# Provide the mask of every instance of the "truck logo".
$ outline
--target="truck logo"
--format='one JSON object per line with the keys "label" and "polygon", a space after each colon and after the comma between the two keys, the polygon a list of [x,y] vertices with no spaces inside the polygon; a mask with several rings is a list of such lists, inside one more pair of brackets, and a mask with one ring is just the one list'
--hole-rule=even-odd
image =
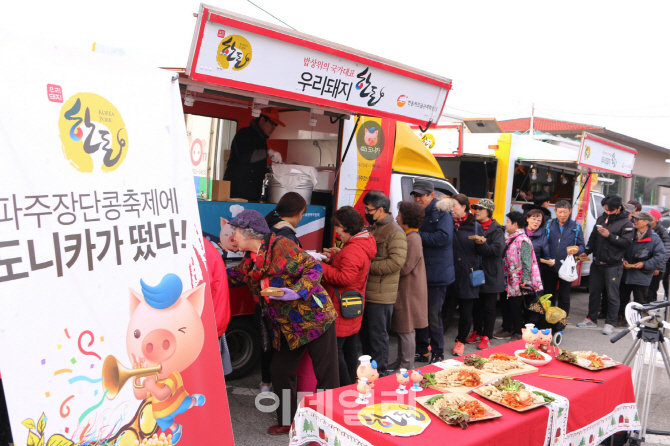
{"label": "truck logo", "polygon": [[586,146],[586,148],[584,154],[584,158],[587,159],[590,157],[591,151],[590,146]]}
{"label": "truck logo", "polygon": [[384,148],[385,136],[379,122],[371,121],[365,123],[357,130],[356,140],[359,153],[367,160],[374,160],[380,156]]}
{"label": "truck logo", "polygon": [[252,47],[247,39],[239,35],[231,35],[223,40],[218,44],[216,58],[220,67],[227,70],[233,62],[233,71],[239,71],[245,68],[250,64],[252,57]]}
{"label": "truck logo", "polygon": [[435,139],[433,135],[431,134],[424,134],[421,139],[422,143],[424,144],[426,148],[430,150],[431,149],[435,146]]}
{"label": "truck logo", "polygon": [[402,95],[398,97],[397,101],[397,105],[398,107],[402,107],[405,105],[406,105],[407,100],[407,96],[403,95]]}
{"label": "truck logo", "polygon": [[62,150],[64,155],[73,167],[81,172],[92,172],[99,169],[105,172],[112,172],[121,165],[125,158],[129,147],[128,136],[124,122],[118,109],[103,97],[93,93],[77,93],[69,98],[61,108],[58,124],[60,138],[63,145]]}

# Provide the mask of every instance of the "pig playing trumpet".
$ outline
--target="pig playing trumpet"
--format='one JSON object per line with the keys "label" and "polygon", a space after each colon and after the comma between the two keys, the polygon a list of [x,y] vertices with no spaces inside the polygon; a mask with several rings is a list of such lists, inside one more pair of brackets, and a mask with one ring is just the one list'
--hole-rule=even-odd
{"label": "pig playing trumpet", "polygon": [[163,432],[170,430],[172,434],[172,444],[177,444],[182,436],[182,426],[174,421],[177,416],[196,406],[203,406],[206,398],[200,394],[188,395],[180,373],[191,365],[198,357],[204,344],[204,329],[201,317],[204,305],[205,283],[183,292],[183,286],[180,278],[173,274],[166,274],[157,286],[149,286],[141,280],[142,294],[130,289],[130,318],[126,338],[126,345],[132,369],[125,368],[112,356],[107,357],[103,366],[103,386],[109,399],[113,399],[128,380],[133,380],[133,392],[136,399],[151,401],[154,418]]}

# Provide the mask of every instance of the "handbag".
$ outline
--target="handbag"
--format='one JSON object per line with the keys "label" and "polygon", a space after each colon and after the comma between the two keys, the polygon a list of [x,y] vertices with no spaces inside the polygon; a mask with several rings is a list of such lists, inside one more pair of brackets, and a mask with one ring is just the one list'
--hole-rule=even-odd
{"label": "handbag", "polygon": [[340,295],[338,287],[335,287],[336,296],[340,304],[340,311],[343,318],[355,318],[361,316],[363,312],[364,297],[360,292],[353,290],[346,291]]}
{"label": "handbag", "polygon": [[[463,255],[463,259],[465,260],[466,266],[470,271],[469,276],[469,280],[471,287],[475,288],[485,284],[485,275],[483,270],[474,270],[470,265],[465,255]],[[461,245],[459,238],[457,234],[455,238],[462,251],[463,249]],[[478,223],[475,223],[475,234],[476,232],[476,227]],[[458,229],[454,232],[458,233]]]}

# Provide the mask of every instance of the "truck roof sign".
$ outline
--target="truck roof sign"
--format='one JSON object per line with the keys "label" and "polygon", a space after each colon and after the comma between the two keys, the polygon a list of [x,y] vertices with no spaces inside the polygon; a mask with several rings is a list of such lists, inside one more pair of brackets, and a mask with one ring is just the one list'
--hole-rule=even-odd
{"label": "truck roof sign", "polygon": [[270,96],[298,101],[319,107],[343,110],[350,113],[384,117],[424,126],[439,119],[452,84],[451,80],[420,71],[333,43],[267,23],[261,22],[201,4],[186,72],[193,80]]}

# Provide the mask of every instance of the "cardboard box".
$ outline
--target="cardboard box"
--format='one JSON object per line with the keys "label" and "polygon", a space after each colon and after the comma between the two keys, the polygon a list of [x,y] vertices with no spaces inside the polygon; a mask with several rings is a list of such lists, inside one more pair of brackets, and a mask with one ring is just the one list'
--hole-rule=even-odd
{"label": "cardboard box", "polygon": [[214,201],[226,201],[230,200],[230,181],[222,180],[213,180],[212,183],[212,190],[211,199]]}

